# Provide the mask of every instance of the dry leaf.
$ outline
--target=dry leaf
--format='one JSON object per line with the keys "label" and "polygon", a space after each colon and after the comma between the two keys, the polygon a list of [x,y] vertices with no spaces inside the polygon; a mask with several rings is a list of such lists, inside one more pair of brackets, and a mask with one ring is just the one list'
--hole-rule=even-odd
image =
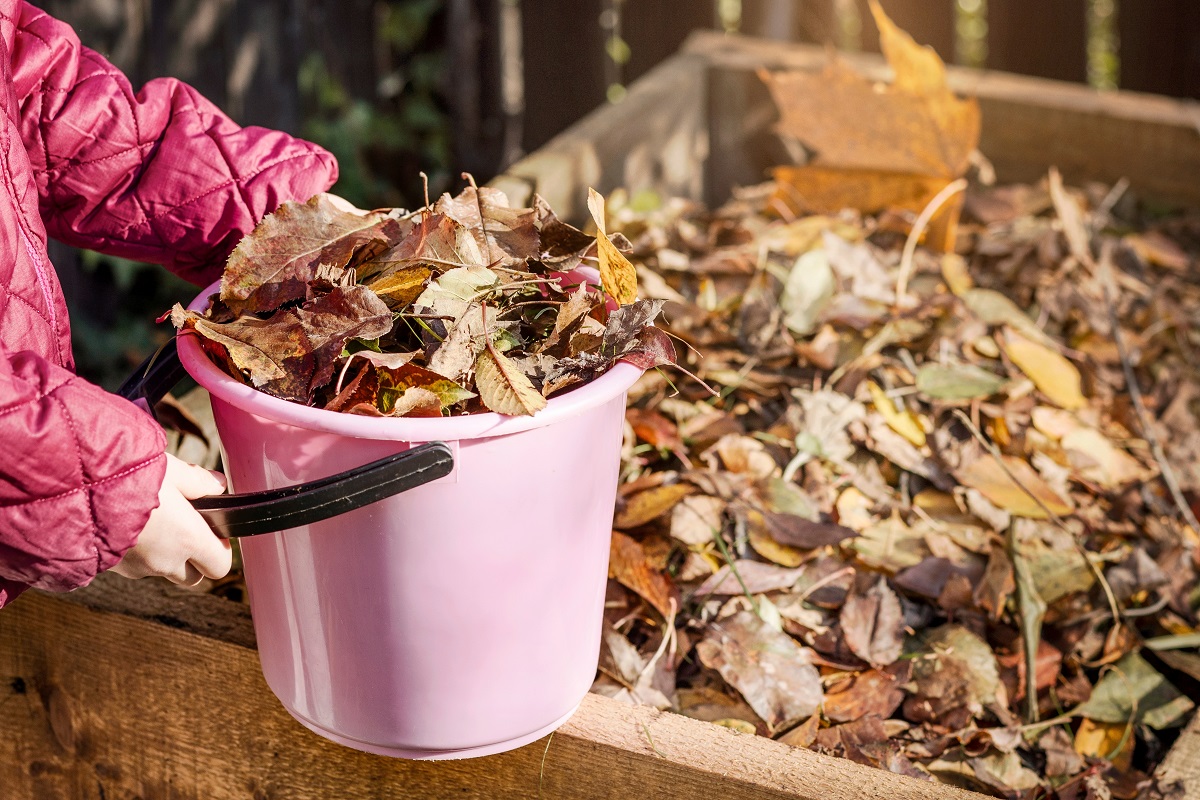
{"label": "dry leaf", "polygon": [[1025,461],[1009,456],[1001,456],[1002,466],[995,458],[985,457],[976,459],[958,471],[956,476],[962,484],[977,490],[991,502],[1013,515],[1035,519],[1045,519],[1049,517],[1048,511],[1061,516],[1072,512],[1073,506],[1065,499],[1056,494],[1036,472]]}
{"label": "dry leaf", "polygon": [[859,657],[878,668],[890,665],[898,659],[901,653],[905,634],[903,616],[898,598],[883,578],[879,577],[864,591],[851,592],[842,608],[840,618],[847,645]]}
{"label": "dry leaf", "polygon": [[747,702],[772,730],[777,730],[814,714],[820,706],[823,694],[819,673],[810,663],[809,651],[784,634],[767,626],[751,612],[742,612],[715,625],[697,646],[697,653],[705,665],[718,671],[725,680],[740,692]]}
{"label": "dry leaf", "polygon": [[241,241],[230,254],[221,284],[221,299],[237,313],[271,312],[288,302],[305,298],[308,282],[316,276],[317,267],[322,264],[345,267],[357,251],[381,236],[380,225],[388,221],[382,214],[347,212],[330,200],[331,195],[315,195],[306,203],[285,202],[273,213],[265,217],[252,234]]}
{"label": "dry leaf", "polygon": [[649,565],[649,556],[642,544],[627,535],[614,531],[611,540],[609,564],[609,576],[636,593],[665,617],[670,617],[680,608],[679,593],[666,575]]}
{"label": "dry leaf", "polygon": [[872,714],[887,720],[901,704],[905,696],[903,685],[907,683],[911,674],[911,661],[901,661],[886,668],[865,670],[834,681],[827,688],[823,712],[832,722],[846,722]]}
{"label": "dry leaf", "polygon": [[673,509],[670,524],[670,536],[688,545],[711,544],[723,527],[723,518],[726,502],[719,498],[701,495],[692,495],[682,499]]}
{"label": "dry leaf", "polygon": [[1004,339],[1004,351],[1017,367],[1030,378],[1041,392],[1057,405],[1068,410],[1078,409],[1087,406],[1087,399],[1082,395],[1080,374],[1073,364],[1061,355],[1045,346],[1029,340],[1010,331]]}
{"label": "dry leaf", "polygon": [[694,487],[688,484],[677,483],[659,486],[635,494],[628,498],[623,506],[618,508],[614,524],[617,529],[626,530],[641,526],[665,514],[684,498],[695,491]]}
{"label": "dry leaf", "polygon": [[602,285],[606,293],[617,301],[618,305],[624,306],[635,301],[637,294],[637,278],[635,268],[609,239],[606,230],[604,197],[593,189],[589,189],[588,206],[598,230],[596,241]]}
{"label": "dry leaf", "polygon": [[512,416],[532,415],[546,406],[546,400],[514,362],[492,348],[487,348],[479,357],[475,364],[476,380],[480,398],[491,411]]}
{"label": "dry leaf", "polygon": [[901,411],[875,382],[868,382],[867,387],[877,410],[881,413],[891,428],[917,447],[923,447],[926,442],[925,432],[919,420],[912,412],[907,410]]}

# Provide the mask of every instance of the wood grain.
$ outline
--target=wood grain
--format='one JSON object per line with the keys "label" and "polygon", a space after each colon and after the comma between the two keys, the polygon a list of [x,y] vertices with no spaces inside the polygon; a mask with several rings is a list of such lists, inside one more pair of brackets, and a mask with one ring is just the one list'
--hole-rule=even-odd
{"label": "wood grain", "polygon": [[[308,732],[288,716],[264,684],[254,650],[221,640],[213,624],[201,635],[146,619],[91,607],[91,590],[82,590],[73,600],[33,592],[0,613],[0,779],[4,800],[92,799],[298,800],[418,798],[681,798],[844,800],[965,800],[976,795],[902,777],[649,708],[634,708],[590,694],[576,715],[550,738],[498,756],[455,762],[414,762],[373,756],[335,745]],[[116,597],[140,592],[141,584],[105,586],[96,605],[142,607],[146,601]]]}

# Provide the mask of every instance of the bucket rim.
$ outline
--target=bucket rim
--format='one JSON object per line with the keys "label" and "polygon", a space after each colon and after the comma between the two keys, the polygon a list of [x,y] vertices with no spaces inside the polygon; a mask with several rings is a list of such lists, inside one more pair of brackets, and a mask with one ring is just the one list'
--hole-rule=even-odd
{"label": "bucket rim", "polygon": [[[441,418],[369,417],[306,406],[270,395],[229,376],[208,358],[193,336],[178,332],[176,337],[180,362],[189,375],[214,397],[243,412],[303,429],[357,438],[411,442],[450,441],[500,436],[547,426],[597,407],[627,392],[643,373],[642,368],[620,360],[603,374],[589,382],[548,400],[546,407],[533,416],[512,417],[493,412]],[[220,289],[219,280],[206,287],[187,307],[202,314],[209,297]]]}

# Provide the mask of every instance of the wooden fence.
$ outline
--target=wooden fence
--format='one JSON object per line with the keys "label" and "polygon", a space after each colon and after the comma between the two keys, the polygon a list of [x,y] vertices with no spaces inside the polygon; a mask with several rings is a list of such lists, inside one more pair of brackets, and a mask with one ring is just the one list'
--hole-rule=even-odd
{"label": "wooden fence", "polygon": [[[457,164],[487,177],[521,152],[534,149],[587,112],[613,97],[613,87],[630,83],[672,53],[693,30],[723,28],[773,39],[836,45],[868,51],[877,51],[877,34],[865,0],[383,0],[41,0],[49,10],[77,26],[84,41],[104,51],[136,80],[171,73],[191,82],[242,121],[298,131],[305,110],[294,77],[307,54],[320,52],[332,75],[351,96],[374,102],[384,93],[389,62],[380,53],[374,30],[382,7],[441,6],[429,47],[444,47],[448,55],[442,92],[454,128]],[[1194,0],[882,0],[887,12],[919,41],[932,45],[946,61],[1083,83],[1089,76],[1089,46],[1110,47],[1116,60],[1115,82],[1120,88],[1200,98],[1200,4]],[[974,43],[976,50],[964,54],[963,42]]]}

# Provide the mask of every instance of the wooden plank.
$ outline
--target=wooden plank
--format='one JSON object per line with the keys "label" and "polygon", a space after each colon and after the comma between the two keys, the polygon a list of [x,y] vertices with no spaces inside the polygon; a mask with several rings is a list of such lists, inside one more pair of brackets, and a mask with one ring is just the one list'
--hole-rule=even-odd
{"label": "wooden plank", "polygon": [[[1130,92],[1100,92],[1081,85],[954,66],[948,70],[950,83],[958,92],[979,97],[983,116],[982,152],[994,162],[1002,181],[1034,181],[1056,164],[1070,182],[1094,180],[1112,183],[1126,176],[1138,192],[1164,202],[1200,205],[1200,184],[1193,178],[1200,173],[1200,110],[1194,104]],[[753,72],[759,68],[820,69],[827,54],[820,48],[719,35],[693,34],[684,53],[709,60],[720,77],[714,80],[709,105],[715,114],[711,150],[720,156],[724,171],[712,177],[708,189],[712,197],[726,196],[731,186],[761,180],[764,170],[777,162],[778,146],[770,130],[776,119]],[[850,54],[848,60],[872,78],[885,79],[890,73],[878,56]],[[725,107],[738,110],[735,121],[721,120]]]}
{"label": "wooden plank", "polygon": [[1184,785],[1184,800],[1200,800],[1200,714],[1196,714],[1167,755],[1155,774],[1165,783],[1179,781]]}
{"label": "wooden plank", "polygon": [[1087,82],[1087,0],[990,0],[987,4],[988,42],[988,68],[1060,80]]}
{"label": "wooden plank", "polygon": [[683,55],[669,59],[633,85],[623,102],[597,110],[497,177],[492,184],[505,190],[515,202],[525,202],[534,190],[542,194],[563,218],[581,221],[586,215],[586,192],[589,185],[604,193],[622,185],[632,190],[652,189],[671,195],[700,199],[703,195],[703,165],[709,153],[704,61],[700,57]]}
{"label": "wooden plank", "polygon": [[638,0],[621,4],[621,35],[630,46],[630,60],[624,65],[623,78],[625,83],[630,84],[676,53],[689,34],[696,30],[713,30],[716,24],[714,3],[709,0],[688,0],[682,3],[677,0]]}
{"label": "wooden plank", "polygon": [[1117,17],[1120,69],[1119,85],[1125,89],[1183,97],[1200,98],[1200,5],[1193,0],[1134,0],[1119,4]]}
{"label": "wooden plank", "polygon": [[[88,588],[72,600],[32,592],[0,615],[0,767],[5,800],[43,800],[47,798],[176,798],[284,800],[439,797],[623,799],[633,794],[667,800],[719,795],[723,800],[859,800],[868,796],[901,800],[966,800],[977,795],[904,777],[648,708],[634,708],[590,694],[574,717],[551,737],[502,755],[456,762],[417,762],[373,756],[330,743],[308,732],[286,714],[264,684],[254,651],[212,635],[200,635],[124,614],[90,608]],[[110,584],[100,605],[113,608],[124,602],[114,595],[139,591],[141,586]]]}
{"label": "wooden plank", "polygon": [[606,6],[604,0],[577,0],[568,4],[557,0],[522,0],[521,4],[525,94],[526,107],[525,111],[523,145],[526,152],[534,150],[605,101],[605,32],[600,28],[599,17]]}

